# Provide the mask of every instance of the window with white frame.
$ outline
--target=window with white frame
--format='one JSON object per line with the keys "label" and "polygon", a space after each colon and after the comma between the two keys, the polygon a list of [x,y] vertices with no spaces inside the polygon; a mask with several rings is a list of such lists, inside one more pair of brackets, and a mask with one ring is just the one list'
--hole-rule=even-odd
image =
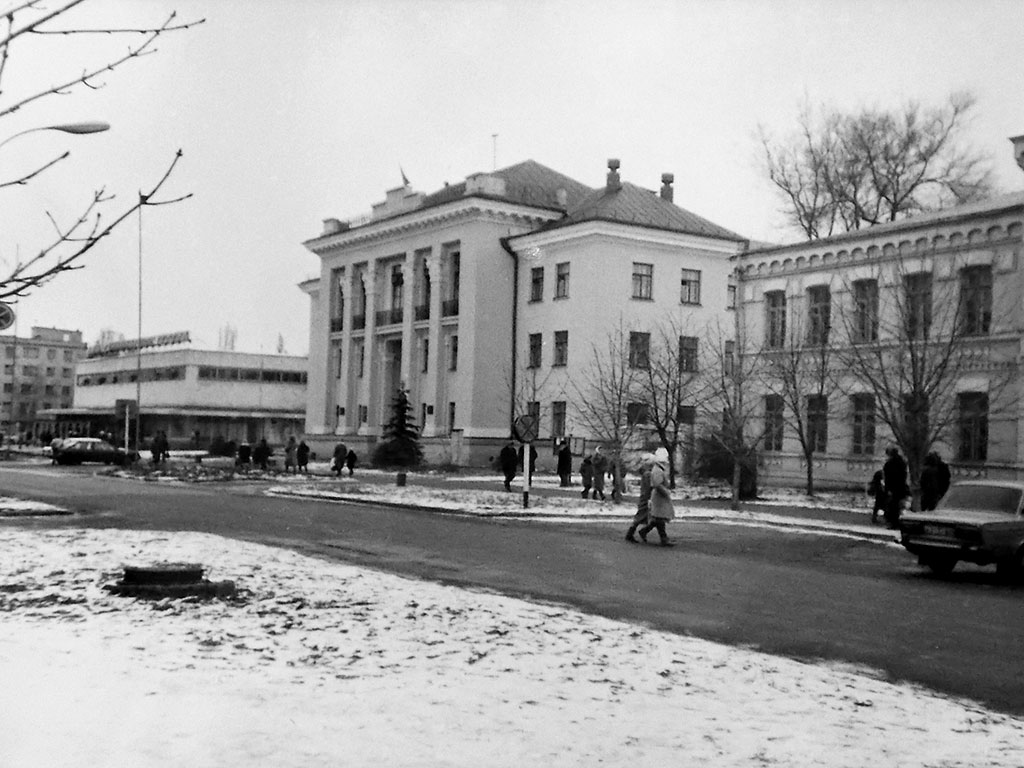
{"label": "window with white frame", "polygon": [[568,357],[568,330],[554,331],[554,355],[552,363],[553,366],[566,366]]}
{"label": "window with white frame", "polygon": [[784,291],[778,290],[764,293],[766,313],[766,345],[770,348],[778,349],[784,347],[786,335],[786,297]]}
{"label": "window with white frame", "polygon": [[650,366],[650,333],[640,332],[630,332],[629,341],[629,351],[628,362],[630,368],[639,369],[648,369]]}
{"label": "window with white frame", "polygon": [[963,461],[987,461],[989,403],[987,393],[961,393],[957,395],[959,436],[958,458]]}
{"label": "window with white frame", "polygon": [[877,279],[864,279],[853,282],[854,306],[854,313],[853,342],[858,343],[874,342],[878,340],[878,317],[879,297]]}
{"label": "window with white frame", "polygon": [[632,298],[636,299],[651,300],[653,297],[653,264],[633,262],[632,289]]}
{"label": "window with white frame", "polygon": [[699,341],[697,337],[679,336],[679,368],[680,372],[698,372],[698,355]]}
{"label": "window with white frame", "polygon": [[535,267],[531,269],[530,292],[530,302],[539,302],[543,300],[544,267]]}
{"label": "window with white frame", "polygon": [[828,343],[830,324],[831,295],[828,286],[811,286],[807,291],[808,303],[808,315],[807,344],[814,346],[822,346]]}
{"label": "window with white frame", "polygon": [[554,298],[559,299],[568,298],[569,294],[569,286],[570,266],[569,262],[563,262],[556,265],[556,277],[555,294]]}
{"label": "window with white frame", "polygon": [[808,435],[808,440],[813,452],[824,453],[827,449],[828,427],[828,401],[826,396],[820,395],[811,395],[806,397],[806,415]]}
{"label": "window with white frame", "polygon": [[701,303],[701,272],[698,270],[682,269],[681,274],[681,293],[680,297],[681,303],[697,305]]}
{"label": "window with white frame", "polygon": [[905,305],[904,312],[905,331],[908,339],[928,339],[932,317],[932,275],[928,273],[917,273],[904,276]]}
{"label": "window with white frame", "polygon": [[552,410],[552,437],[565,437],[566,421],[567,405],[565,401],[554,401],[551,406]]}
{"label": "window with white frame", "polygon": [[765,419],[764,450],[768,452],[777,452],[783,450],[784,416],[784,403],[781,395],[772,394],[764,396]]}
{"label": "window with white frame", "polygon": [[876,423],[875,400],[873,394],[859,393],[851,396],[852,419],[852,438],[851,453],[855,455],[869,456],[874,454],[875,446],[875,427]]}
{"label": "window with white frame", "polygon": [[537,368],[541,367],[542,361],[542,334],[538,333],[534,334],[529,334],[528,341],[529,346],[528,353],[528,360],[527,364],[529,368]]}
{"label": "window with white frame", "polygon": [[992,317],[992,299],[993,281],[991,265],[981,265],[962,269],[960,275],[962,332],[968,335],[985,335],[989,333]]}

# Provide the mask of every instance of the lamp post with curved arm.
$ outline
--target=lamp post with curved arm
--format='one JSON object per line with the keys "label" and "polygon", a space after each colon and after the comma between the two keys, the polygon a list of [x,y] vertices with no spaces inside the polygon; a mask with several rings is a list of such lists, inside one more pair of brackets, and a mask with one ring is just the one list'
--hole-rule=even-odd
{"label": "lamp post with curved arm", "polygon": [[40,131],[58,131],[77,135],[97,133],[107,131],[111,127],[109,123],[98,121],[91,122],[83,122],[42,126],[27,129],[14,134],[1,142],[0,147],[1,147],[18,137],[30,133]]}

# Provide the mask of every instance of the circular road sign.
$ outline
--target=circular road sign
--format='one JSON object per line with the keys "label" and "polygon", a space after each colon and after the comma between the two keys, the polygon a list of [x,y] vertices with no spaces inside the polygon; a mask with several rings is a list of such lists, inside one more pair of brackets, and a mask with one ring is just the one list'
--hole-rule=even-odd
{"label": "circular road sign", "polygon": [[533,441],[537,438],[539,431],[538,419],[529,415],[521,415],[515,419],[514,424],[515,433],[522,442],[528,443]]}
{"label": "circular road sign", "polygon": [[14,324],[15,318],[15,314],[13,308],[8,304],[0,302],[0,330],[5,330],[9,328]]}

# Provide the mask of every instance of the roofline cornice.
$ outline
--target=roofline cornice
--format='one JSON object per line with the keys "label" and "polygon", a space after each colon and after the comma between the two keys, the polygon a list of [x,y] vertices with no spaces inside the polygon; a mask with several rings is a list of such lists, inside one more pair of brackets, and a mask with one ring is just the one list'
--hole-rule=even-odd
{"label": "roofline cornice", "polygon": [[527,233],[509,238],[509,245],[518,252],[527,247],[541,247],[598,237],[608,238],[635,243],[639,242],[674,247],[683,247],[734,255],[742,251],[746,241],[728,240],[676,232],[637,225],[597,220],[593,220],[536,233]]}
{"label": "roofline cornice", "polygon": [[342,232],[305,241],[303,245],[316,255],[325,255],[334,250],[368,242],[402,235],[450,221],[481,214],[535,221],[539,224],[560,218],[564,213],[559,210],[513,203],[481,196],[473,196],[423,210],[413,211]]}

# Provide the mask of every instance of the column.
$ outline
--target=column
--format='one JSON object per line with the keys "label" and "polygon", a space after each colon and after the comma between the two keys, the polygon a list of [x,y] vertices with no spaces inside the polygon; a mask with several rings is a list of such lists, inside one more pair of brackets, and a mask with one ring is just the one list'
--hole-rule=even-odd
{"label": "column", "polygon": [[443,431],[437,427],[443,422],[444,415],[443,404],[445,388],[444,383],[444,372],[440,370],[440,351],[443,341],[441,324],[442,316],[443,287],[441,283],[441,248],[433,248],[428,258],[427,263],[431,284],[429,331],[430,346],[428,360],[428,370],[433,382],[433,414],[427,417],[427,422],[424,426],[424,434],[434,436]]}
{"label": "column", "polygon": [[364,277],[364,283],[366,290],[366,303],[365,312],[366,318],[364,336],[364,374],[359,391],[359,403],[367,406],[368,410],[367,424],[359,425],[358,434],[375,434],[379,424],[380,356],[377,352],[375,333],[377,307],[375,297],[379,282],[376,262],[369,262]]}
{"label": "column", "polygon": [[[413,326],[415,310],[415,253],[407,253],[402,264],[403,286],[403,303],[402,352],[400,374],[401,380],[410,391],[410,397],[420,389],[414,385],[416,357],[415,340],[413,333]],[[414,404],[419,400],[413,399]]]}
{"label": "column", "polygon": [[349,384],[352,361],[352,346],[351,342],[352,326],[351,275],[345,274],[339,282],[338,289],[341,294],[343,303],[343,330],[339,349],[342,359],[342,366],[338,377],[337,360],[333,361],[336,369],[330,372],[335,378],[335,396],[334,401],[336,414],[338,408],[344,408],[344,413],[336,418],[335,434],[341,435],[350,432],[355,416],[350,402],[349,391]]}

